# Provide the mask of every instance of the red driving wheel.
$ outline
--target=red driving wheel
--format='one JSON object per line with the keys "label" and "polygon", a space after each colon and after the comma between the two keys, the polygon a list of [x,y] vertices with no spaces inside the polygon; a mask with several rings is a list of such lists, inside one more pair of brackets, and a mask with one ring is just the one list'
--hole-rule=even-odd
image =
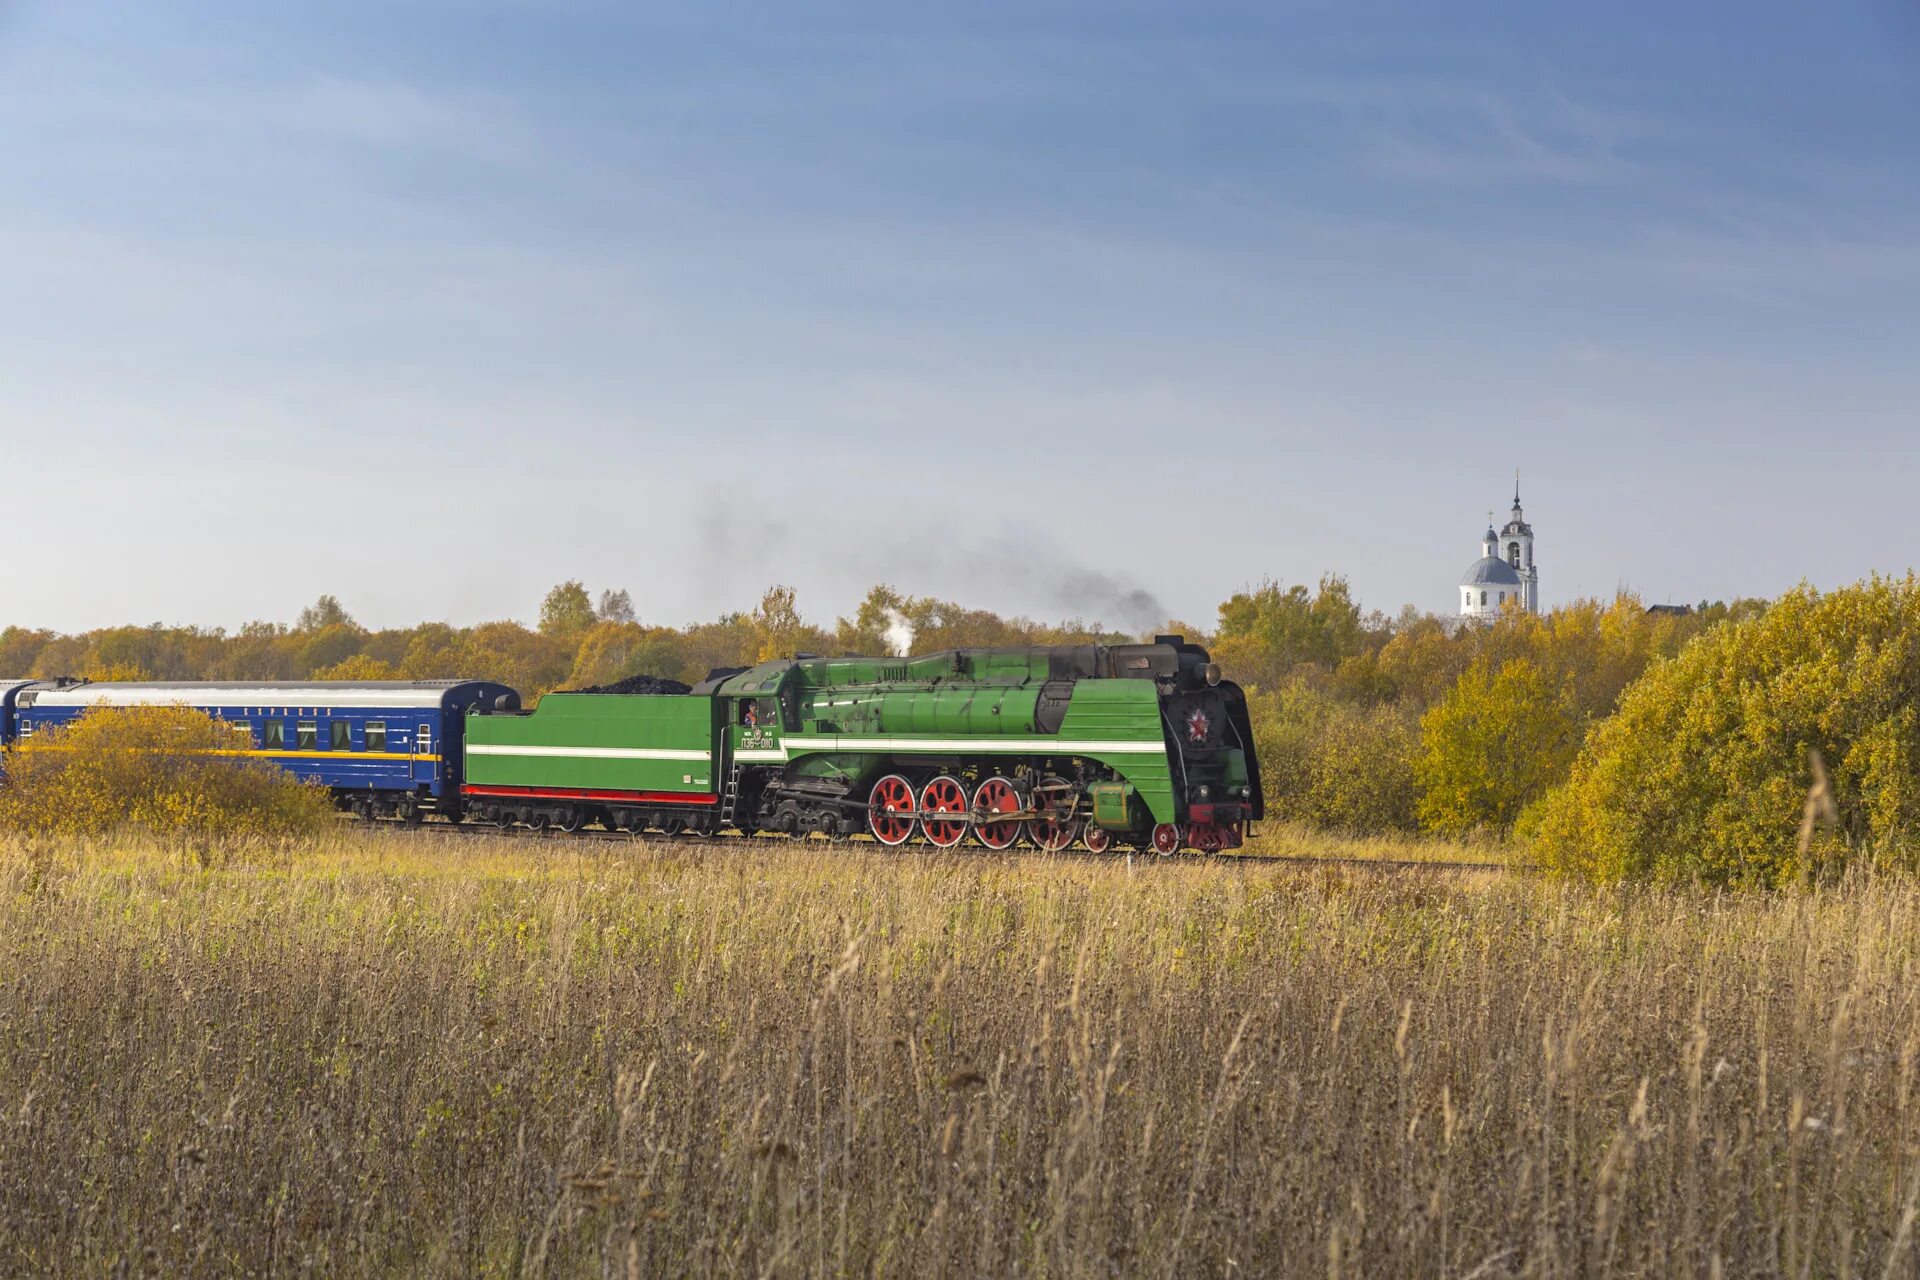
{"label": "red driving wheel", "polygon": [[974,794],[972,806],[975,821],[974,832],[980,843],[990,849],[1003,850],[1011,846],[1018,838],[1021,824],[1018,820],[990,821],[992,815],[1018,813],[1021,807],[1020,797],[1012,783],[1005,778],[993,777],[981,783]]}
{"label": "red driving wheel", "polygon": [[904,778],[895,773],[878,779],[870,794],[869,829],[876,839],[889,846],[899,846],[912,836],[915,826],[915,800],[913,788]]}
{"label": "red driving wheel", "polygon": [[[966,789],[957,779],[943,775],[926,784],[920,794],[921,828],[927,840],[937,847],[946,848],[958,844],[968,830],[964,817],[968,808]],[[956,815],[951,819],[941,819],[934,815]]]}
{"label": "red driving wheel", "polygon": [[1059,780],[1050,778],[1036,790],[1033,803],[1038,815],[1026,823],[1026,833],[1030,842],[1044,851],[1059,852],[1069,847],[1079,835],[1079,822],[1071,817],[1072,802],[1063,788],[1055,785]]}
{"label": "red driving wheel", "polygon": [[1105,829],[1090,822],[1085,825],[1082,837],[1083,844],[1088,851],[1097,854],[1104,854],[1112,847],[1113,839],[1112,834]]}
{"label": "red driving wheel", "polygon": [[1178,852],[1183,843],[1183,834],[1177,824],[1163,823],[1155,826],[1152,833],[1152,846],[1157,853],[1163,856]]}

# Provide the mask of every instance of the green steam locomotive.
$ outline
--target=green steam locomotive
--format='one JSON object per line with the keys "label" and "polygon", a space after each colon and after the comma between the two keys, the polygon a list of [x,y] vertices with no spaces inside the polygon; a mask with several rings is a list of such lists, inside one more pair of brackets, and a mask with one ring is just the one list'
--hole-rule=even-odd
{"label": "green steam locomotive", "polygon": [[1161,635],[1151,644],[954,650],[912,659],[798,657],[715,673],[688,693],[656,694],[554,693],[529,713],[475,709],[465,721],[461,809],[468,820],[571,831],[590,824],[618,830],[852,835],[864,830],[883,844],[977,845],[1003,850],[1023,841],[1046,850],[1129,848],[1216,851],[1238,847],[1264,810],[1246,698],[1199,646]]}

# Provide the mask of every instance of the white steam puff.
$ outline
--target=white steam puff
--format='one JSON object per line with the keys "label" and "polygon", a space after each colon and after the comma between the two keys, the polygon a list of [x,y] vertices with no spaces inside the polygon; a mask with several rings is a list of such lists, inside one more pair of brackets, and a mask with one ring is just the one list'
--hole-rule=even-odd
{"label": "white steam puff", "polygon": [[906,656],[910,654],[916,633],[914,627],[904,614],[894,607],[888,607],[883,611],[888,621],[883,633],[893,655]]}

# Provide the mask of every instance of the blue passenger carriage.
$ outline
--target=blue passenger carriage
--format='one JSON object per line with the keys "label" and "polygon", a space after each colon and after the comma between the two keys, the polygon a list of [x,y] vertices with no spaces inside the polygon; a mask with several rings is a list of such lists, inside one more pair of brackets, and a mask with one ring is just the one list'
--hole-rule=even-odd
{"label": "blue passenger carriage", "polygon": [[67,678],[55,681],[9,678],[0,680],[0,747],[10,745],[17,735],[17,703],[20,696],[28,690],[71,683]]}
{"label": "blue passenger carriage", "polygon": [[379,681],[351,683],[279,682],[107,682],[24,689],[17,694],[16,731],[23,738],[70,721],[95,707],[189,706],[225,722],[235,732],[233,754],[274,762],[298,777],[328,786],[342,806],[370,816],[418,817],[430,811],[458,816],[464,723],[468,709],[518,710],[519,697],[511,687],[488,681]]}

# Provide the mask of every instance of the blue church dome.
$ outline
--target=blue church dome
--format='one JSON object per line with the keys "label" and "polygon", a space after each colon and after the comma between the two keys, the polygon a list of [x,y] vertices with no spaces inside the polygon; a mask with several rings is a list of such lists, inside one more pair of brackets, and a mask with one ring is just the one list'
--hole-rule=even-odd
{"label": "blue church dome", "polygon": [[1463,587],[1493,586],[1498,587],[1517,587],[1523,584],[1521,577],[1506,561],[1496,556],[1487,556],[1474,563],[1466,572],[1461,581]]}

